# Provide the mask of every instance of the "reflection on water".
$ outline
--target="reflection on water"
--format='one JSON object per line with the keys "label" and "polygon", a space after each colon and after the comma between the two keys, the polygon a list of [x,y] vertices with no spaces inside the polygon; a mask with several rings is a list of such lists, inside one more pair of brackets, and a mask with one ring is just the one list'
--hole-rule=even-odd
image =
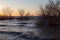
{"label": "reflection on water", "polygon": [[[39,27],[41,28],[37,27],[36,23],[40,20],[36,19],[32,19],[26,20],[16,19],[12,19],[10,20],[0,20],[0,40],[44,40],[48,38],[51,38],[55,36],[54,32],[55,34],[55,29],[54,31],[51,27],[51,29],[48,27]],[[50,31],[49,32],[49,30],[50,30]],[[51,34],[51,32],[52,32],[52,33]],[[52,35],[53,35],[53,36],[52,37]],[[42,38],[43,39],[41,39],[41,38]]]}

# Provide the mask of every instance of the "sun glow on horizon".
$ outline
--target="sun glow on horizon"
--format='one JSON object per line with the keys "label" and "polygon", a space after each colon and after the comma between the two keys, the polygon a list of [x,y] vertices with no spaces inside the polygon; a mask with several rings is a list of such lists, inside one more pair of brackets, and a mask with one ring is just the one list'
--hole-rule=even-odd
{"label": "sun glow on horizon", "polygon": [[[37,12],[36,14],[37,9],[31,9],[23,8],[24,11],[28,12],[29,11],[30,12],[29,16],[38,16]],[[11,7],[12,10],[14,10],[14,13],[11,13],[11,16],[20,16],[20,15],[17,11],[16,12],[17,8]],[[3,12],[2,14],[2,9],[7,8],[5,7],[9,7],[11,6],[1,5],[0,3],[0,16],[4,16]],[[26,13],[23,14],[26,15]],[[19,9],[21,9],[20,7]]]}
{"label": "sun glow on horizon", "polygon": [[[33,12],[29,11],[29,14],[26,16],[37,16],[39,15],[35,12]],[[15,12],[11,13],[11,16],[20,16],[20,15],[17,11],[13,11]],[[4,16],[8,14],[3,14],[1,10],[0,12],[0,16]],[[28,13],[27,12],[23,14],[24,16]]]}

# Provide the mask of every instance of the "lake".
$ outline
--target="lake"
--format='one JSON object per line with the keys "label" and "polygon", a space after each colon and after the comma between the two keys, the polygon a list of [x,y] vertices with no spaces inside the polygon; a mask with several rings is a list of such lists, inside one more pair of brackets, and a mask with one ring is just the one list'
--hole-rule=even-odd
{"label": "lake", "polygon": [[[46,27],[39,26],[38,28],[38,25],[35,24],[39,22],[39,18],[34,17],[30,17],[32,18],[25,20],[21,19],[17,19],[5,20],[0,20],[0,40],[45,40],[53,38],[56,38],[57,37],[58,39],[59,35],[56,36],[56,29],[51,28],[46,26]],[[59,32],[58,30],[57,34]]]}

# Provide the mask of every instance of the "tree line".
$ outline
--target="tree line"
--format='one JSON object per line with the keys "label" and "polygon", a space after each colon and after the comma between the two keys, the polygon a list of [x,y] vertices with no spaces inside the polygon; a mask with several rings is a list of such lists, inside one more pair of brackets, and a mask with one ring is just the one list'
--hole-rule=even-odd
{"label": "tree line", "polygon": [[[13,10],[9,7],[5,7],[7,8],[3,8],[1,11],[2,15],[0,15],[1,16],[6,16],[11,17],[13,15],[14,11],[15,10]],[[29,11],[28,12],[24,12],[26,11],[22,9],[16,9],[17,11],[17,13],[14,13],[17,14],[18,13],[20,15],[17,15],[21,17],[26,16],[30,16],[31,15]],[[24,16],[24,14],[25,14],[25,15]]]}

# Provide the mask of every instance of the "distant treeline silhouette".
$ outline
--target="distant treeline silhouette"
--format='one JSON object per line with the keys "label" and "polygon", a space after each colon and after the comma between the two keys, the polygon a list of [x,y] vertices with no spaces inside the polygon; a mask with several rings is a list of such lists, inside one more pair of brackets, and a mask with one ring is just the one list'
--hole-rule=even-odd
{"label": "distant treeline silhouette", "polygon": [[[10,19],[14,17],[13,13],[14,13],[15,10],[13,10],[9,7],[5,7],[7,8],[3,8],[1,11],[2,14],[0,14],[0,19]],[[31,15],[29,11],[27,12],[24,11],[26,10],[21,9],[16,9],[17,13],[14,14],[17,14],[18,12],[18,16],[21,18],[22,17],[32,16]]]}
{"label": "distant treeline silhouette", "polygon": [[[3,15],[0,14],[0,16],[12,16],[12,13],[15,11],[16,11],[10,8],[10,7],[7,7],[2,9],[1,12]],[[25,10],[24,9],[16,9],[16,10],[19,14],[18,16],[20,15],[20,16],[29,16],[30,14],[29,10],[28,12],[25,12]],[[16,14],[17,14],[17,13]],[[26,14],[25,13],[26,13]],[[24,15],[25,14],[25,15]]]}

